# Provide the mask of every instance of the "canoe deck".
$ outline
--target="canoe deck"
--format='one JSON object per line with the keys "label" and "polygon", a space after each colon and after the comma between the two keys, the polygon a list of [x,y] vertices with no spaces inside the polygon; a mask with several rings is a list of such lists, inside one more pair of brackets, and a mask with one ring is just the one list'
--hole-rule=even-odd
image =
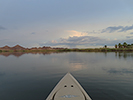
{"label": "canoe deck", "polygon": [[91,98],[89,96],[77,81],[70,73],[67,73],[59,82],[49,95],[46,100],[91,100]]}

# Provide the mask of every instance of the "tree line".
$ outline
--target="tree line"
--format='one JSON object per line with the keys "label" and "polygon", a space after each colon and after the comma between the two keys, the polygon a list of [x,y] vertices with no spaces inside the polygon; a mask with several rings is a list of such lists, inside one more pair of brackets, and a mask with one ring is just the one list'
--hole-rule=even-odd
{"label": "tree line", "polygon": [[122,45],[121,43],[115,45],[115,48],[133,48],[133,44],[127,44],[125,41]]}

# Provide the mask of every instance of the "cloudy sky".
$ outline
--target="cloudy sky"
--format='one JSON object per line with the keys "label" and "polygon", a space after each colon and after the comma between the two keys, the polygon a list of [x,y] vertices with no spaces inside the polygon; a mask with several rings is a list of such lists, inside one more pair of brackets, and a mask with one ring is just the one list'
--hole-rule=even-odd
{"label": "cloudy sky", "polygon": [[102,47],[105,45],[112,47],[116,44],[125,42],[129,43],[133,43],[133,0],[0,0],[0,47],[7,45],[12,46],[19,44],[25,47],[43,46],[64,47],[68,47],[73,48],[77,47],[79,48],[98,47]]}

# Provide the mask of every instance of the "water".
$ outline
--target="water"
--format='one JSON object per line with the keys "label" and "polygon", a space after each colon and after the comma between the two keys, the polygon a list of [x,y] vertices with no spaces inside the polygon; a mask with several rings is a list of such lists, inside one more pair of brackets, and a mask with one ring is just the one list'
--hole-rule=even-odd
{"label": "water", "polygon": [[79,82],[90,96],[93,100],[133,100],[133,53],[93,53],[73,52],[69,52],[67,53],[61,53],[55,54],[57,53],[49,54],[23,54],[19,53],[9,54],[8,53],[0,54],[0,100],[45,100],[48,95],[60,79],[68,72],[70,72]]}

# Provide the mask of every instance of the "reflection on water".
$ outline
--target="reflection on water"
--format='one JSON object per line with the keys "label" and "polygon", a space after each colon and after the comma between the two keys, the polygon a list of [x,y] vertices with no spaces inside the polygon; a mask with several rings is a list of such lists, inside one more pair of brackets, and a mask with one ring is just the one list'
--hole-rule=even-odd
{"label": "reflection on water", "polygon": [[[72,74],[81,84],[93,100],[128,100],[132,100],[133,98],[133,63],[132,64],[133,57],[133,53],[117,53],[113,52],[107,53],[94,53],[74,52],[69,52],[65,53],[61,53],[55,54],[57,53],[49,54],[50,55],[40,53],[34,54],[29,53],[24,55],[19,53],[11,54],[0,54],[1,55],[7,55],[5,56],[0,56],[0,100],[44,100],[53,88],[62,77],[68,72],[72,73]],[[16,55],[14,56],[8,56],[10,55]]]}
{"label": "reflection on water", "polygon": [[82,66],[84,65],[80,63],[70,63],[70,68],[68,68],[72,71],[76,71],[81,70],[88,68],[86,66]]}
{"label": "reflection on water", "polygon": [[133,69],[122,69],[118,70],[114,69],[112,69],[108,70],[109,73],[116,74],[122,74],[120,75],[127,74],[133,74]]}
{"label": "reflection on water", "polygon": [[28,53],[24,52],[0,52],[0,55],[7,57],[12,55],[16,57],[19,57],[25,54],[41,54],[46,55],[47,54],[51,54],[53,52],[44,52],[46,53],[42,52],[32,52]]}
{"label": "reflection on water", "polygon": [[[54,52],[33,52],[27,53],[29,52],[25,53],[27,52],[0,52],[0,57],[1,55],[7,57],[12,55],[16,57],[19,57],[25,54],[41,54],[46,55],[47,54],[51,54]],[[115,56],[120,58],[124,57],[122,58],[132,57],[133,59],[133,53],[131,52],[115,52]],[[104,52],[105,56],[107,56],[107,52]]]}
{"label": "reflection on water", "polygon": [[0,72],[0,76],[4,76],[6,74],[4,72]]}
{"label": "reflection on water", "polygon": [[115,52],[115,56],[121,58],[122,58],[122,57],[126,59],[128,57],[129,57],[133,58],[133,53],[131,52],[132,53],[128,52]]}

